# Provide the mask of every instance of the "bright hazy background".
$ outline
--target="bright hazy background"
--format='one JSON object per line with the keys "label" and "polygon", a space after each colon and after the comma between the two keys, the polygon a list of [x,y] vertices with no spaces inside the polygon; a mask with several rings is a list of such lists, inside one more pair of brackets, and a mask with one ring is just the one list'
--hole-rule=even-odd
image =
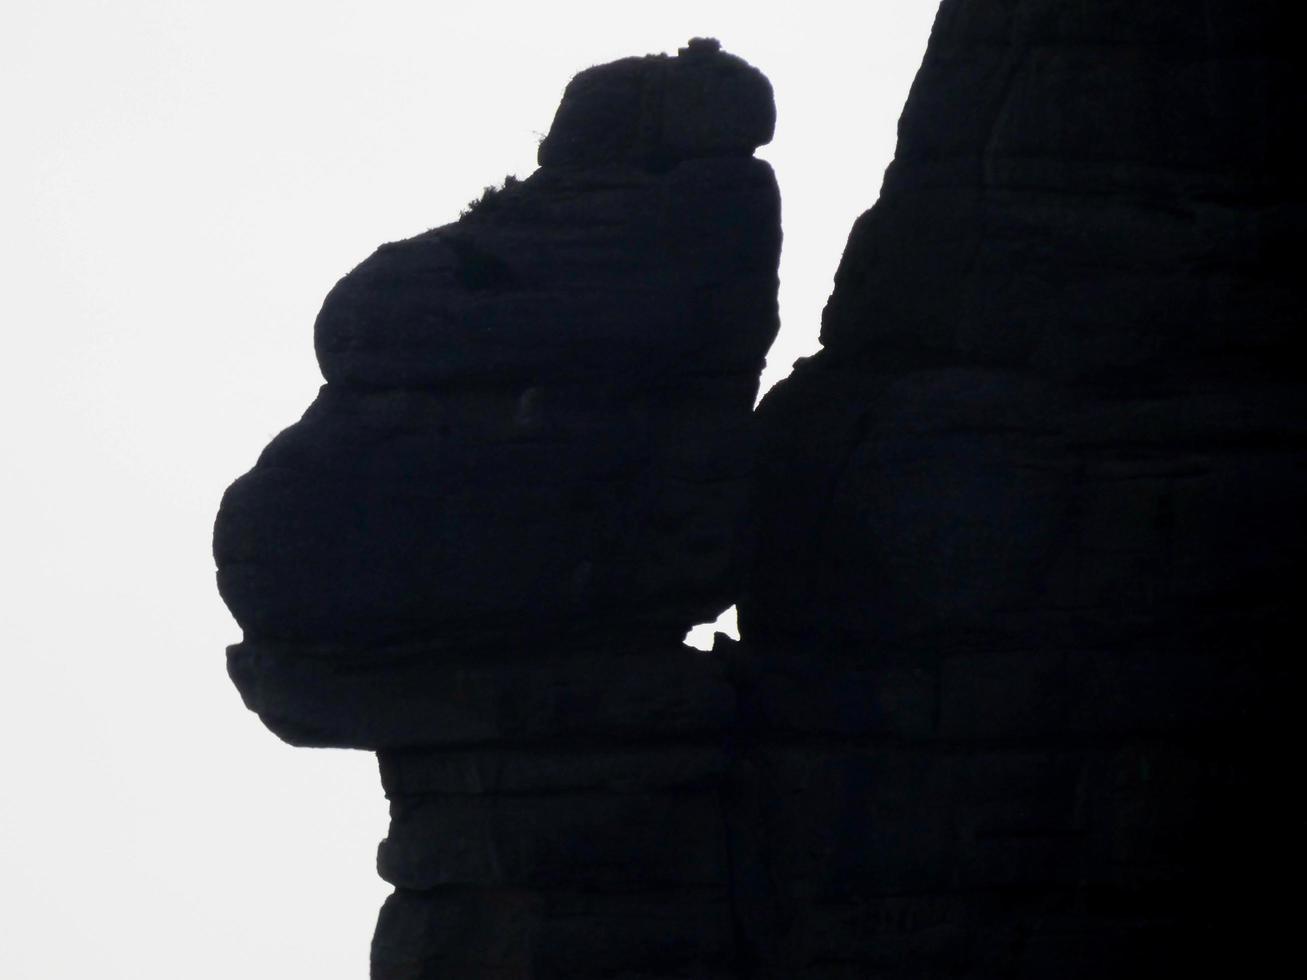
{"label": "bright hazy background", "polygon": [[374,847],[386,830],[386,809],[371,754],[288,749],[246,712],[225,675],[223,647],[240,636],[215,591],[209,534],[221,492],[311,400],[320,381],[311,349],[311,323],[328,288],[379,244],[449,222],[485,185],[528,173],[567,79],[579,69],[627,55],[674,50],[693,35],[713,36],[770,75],[780,113],[775,142],[760,153],[774,164],[783,194],[782,332],[764,380],[770,385],[815,346],[820,313],[853,218],[872,203],[893,150],[895,124],[935,14],[932,0],[804,2],[366,2],[245,0],[7,0],[0,37],[0,167],[3,463],[0,482],[0,976],[10,980],[362,980],[375,915],[388,889],[374,874]]}

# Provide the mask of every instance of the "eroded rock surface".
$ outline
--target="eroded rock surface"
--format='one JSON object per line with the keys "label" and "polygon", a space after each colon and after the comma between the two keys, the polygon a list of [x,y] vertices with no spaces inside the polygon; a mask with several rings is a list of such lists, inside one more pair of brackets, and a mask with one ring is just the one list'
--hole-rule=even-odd
{"label": "eroded rock surface", "polygon": [[377,869],[397,890],[382,912],[373,948],[373,978],[725,977],[735,955],[723,785],[735,698],[721,662],[681,645],[690,625],[715,618],[738,594],[744,508],[754,453],[751,415],[764,355],[777,329],[778,193],[771,169],[752,152],[771,137],[775,111],[767,79],[710,40],[696,40],[674,57],[633,58],[584,71],[568,87],[533,174],[489,194],[457,222],[379,249],[331,290],[315,325],[316,352],[327,383],[301,421],[282,432],[225,495],[214,535],[220,590],[246,634],[229,652],[229,671],[249,706],[280,736],[297,744],[377,748],[393,820]]}
{"label": "eroded rock surface", "polygon": [[907,107],[880,201],[854,226],[823,321],[823,349],[764,399],[759,555],[742,608],[742,706],[759,740],[759,820],[774,898],[766,936],[776,976],[1129,976],[1218,963],[1237,972],[1269,958],[1285,919],[1269,902],[1271,869],[1296,851],[1284,781],[1293,660],[1307,546],[1307,403],[1302,286],[1292,255],[1304,222],[1304,71],[1284,3],[1214,0],[1186,3],[945,0]]}
{"label": "eroded rock surface", "polygon": [[[715,618],[737,592],[740,513],[751,461],[750,413],[763,357],[777,328],[778,194],[770,168],[750,152],[772,132],[771,88],[758,71],[702,40],[673,57],[630,59],[583,73],[569,86],[536,173],[491,195],[456,223],[381,248],[330,291],[316,323],[316,349],[327,383],[302,420],[279,435],[225,496],[214,536],[220,589],[247,636],[231,657],[246,696],[278,698],[275,722],[288,737],[338,743],[344,733],[295,731],[295,688],[350,674],[396,659],[418,670],[441,659],[431,646],[540,646],[552,637],[607,635],[678,642],[690,624]],[[262,690],[290,672],[303,679],[276,694]],[[619,115],[631,130],[617,141],[604,113]],[[350,731],[350,744],[381,744]]]}
{"label": "eroded rock surface", "polygon": [[[1303,69],[1281,2],[944,0],[879,203],[855,224],[824,318],[823,349],[749,414],[763,354],[776,329],[777,194],[769,169],[750,154],[772,131],[771,91],[758,72],[709,43],[585,71],[569,86],[534,175],[489,197],[457,223],[381,249],[333,289],[316,324],[323,394],[226,495],[215,536],[221,588],[247,635],[229,654],[230,671],[250,707],[294,743],[377,748],[393,818],[377,867],[397,889],[382,911],[373,947],[374,978],[642,978],[812,980],[1270,975],[1291,959],[1296,926],[1276,880],[1300,876],[1290,707],[1307,542],[1307,404],[1302,293],[1291,251],[1306,222]],[[678,639],[739,595],[743,640],[700,655]],[[763,430],[754,513],[747,521],[755,424]]]}

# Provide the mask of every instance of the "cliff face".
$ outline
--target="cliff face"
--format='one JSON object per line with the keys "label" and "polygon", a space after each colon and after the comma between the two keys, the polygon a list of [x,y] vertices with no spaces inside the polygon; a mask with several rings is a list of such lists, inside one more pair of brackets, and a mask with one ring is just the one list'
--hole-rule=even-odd
{"label": "cliff face", "polygon": [[763,849],[783,927],[777,976],[1115,976],[1218,957],[1246,967],[1276,941],[1253,937],[1278,917],[1267,892],[1268,869],[1291,855],[1291,812],[1283,785],[1288,693],[1307,544],[1307,428],[1301,279],[1290,256],[1304,222],[1304,76],[1280,3],[1211,1],[1192,4],[945,1],[900,126],[900,144],[878,204],[854,226],[823,321],[823,348],[763,401],[759,553],[741,610],[744,713],[767,741],[756,750]]}
{"label": "cliff face", "polygon": [[[701,40],[672,57],[629,59],[577,75],[540,150],[540,171],[491,195],[457,223],[380,249],[331,291],[315,330],[326,385],[317,401],[226,494],[215,534],[220,589],[246,633],[228,666],[248,705],[290,742],[377,748],[393,821],[377,866],[396,891],[381,913],[373,948],[373,977],[588,978],[1128,977],[1218,968],[1236,976],[1267,973],[1294,933],[1271,870],[1297,863],[1288,705],[1307,536],[1307,419],[1301,290],[1290,254],[1304,220],[1303,73],[1279,2],[1069,3],[1060,0],[944,0],[879,203],[855,224],[823,321],[823,349],[749,414],[763,355],[776,329],[777,193],[769,169],[751,153],[772,134],[771,88],[754,69]],[[742,639],[703,656],[678,640],[739,596]]]}

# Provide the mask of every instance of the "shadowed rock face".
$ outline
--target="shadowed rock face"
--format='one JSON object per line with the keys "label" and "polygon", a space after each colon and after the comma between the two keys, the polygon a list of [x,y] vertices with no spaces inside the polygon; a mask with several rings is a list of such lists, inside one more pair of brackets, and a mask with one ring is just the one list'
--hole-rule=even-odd
{"label": "shadowed rock face", "polygon": [[778,193],[769,166],[751,156],[753,147],[770,139],[774,116],[770,86],[757,70],[701,40],[674,57],[630,59],[584,72],[568,88],[534,174],[492,193],[456,223],[381,248],[331,290],[314,327],[317,353],[327,384],[301,421],[280,434],[225,496],[214,533],[220,591],[247,634],[232,663],[243,691],[258,702],[260,678],[289,668],[313,674],[335,663],[411,659],[410,646],[540,642],[554,635],[610,633],[678,641],[690,624],[714,618],[736,594],[740,513],[751,458],[750,415],[763,356],[777,328]]}
{"label": "shadowed rock face", "polygon": [[[824,348],[748,415],[763,354],[776,328],[777,193],[768,168],[750,155],[772,132],[771,90],[757,72],[710,43],[588,70],[570,84],[533,176],[490,196],[457,223],[381,249],[331,291],[315,330],[326,386],[303,420],[281,435],[226,495],[215,536],[221,590],[247,634],[229,653],[229,670],[249,705],[291,742],[377,748],[393,821],[377,867],[397,889],[382,910],[373,945],[373,978],[752,978],[817,980],[1272,975],[1297,933],[1271,881],[1300,874],[1289,705],[1307,538],[1307,402],[1302,297],[1290,251],[1304,225],[1304,76],[1280,2],[944,0],[879,203],[855,225],[823,321]],[[679,645],[680,634],[739,595],[743,641],[703,655]],[[762,430],[752,518],[741,520],[754,461],[753,424]]]}
{"label": "shadowed rock face", "polygon": [[291,743],[377,748],[393,820],[377,868],[397,889],[379,918],[372,954],[374,979],[727,976],[734,944],[723,784],[734,698],[722,663],[680,644],[690,625],[715,617],[739,592],[741,526],[753,455],[751,413],[765,352],[777,330],[778,193],[770,168],[751,153],[771,136],[775,110],[766,78],[710,41],[694,41],[675,57],[634,58],[585,71],[568,87],[534,174],[488,195],[456,223],[381,248],[333,288],[316,322],[315,343],[326,384],[301,421],[282,432],[225,495],[214,534],[220,590],[246,634],[229,652],[229,671],[249,706]]}
{"label": "shadowed rock face", "polygon": [[[1292,248],[1304,214],[1296,183],[1307,155],[1296,119],[1303,106],[1303,75],[1276,2],[1203,2],[1185,10],[1154,3],[1028,2],[945,3],[900,127],[900,145],[879,202],[855,224],[823,320],[823,350],[767,401],[768,432],[786,444],[785,481],[768,480],[770,517],[746,615],[760,628],[842,631],[912,644],[923,633],[1027,635],[1038,622],[1083,640],[1085,628],[1114,633],[1169,613],[1189,623],[1209,599],[1273,595],[1294,577],[1304,475],[1294,452],[1302,437],[1303,306]],[[783,551],[814,572],[797,582]],[[1289,534],[1270,548],[1272,528]]]}
{"label": "shadowed rock face", "polygon": [[571,80],[550,131],[540,145],[539,163],[545,167],[627,164],[649,169],[669,169],[684,160],[712,156],[751,156],[755,148],[772,140],[776,114],[769,85],[759,72],[736,57],[722,54],[715,40],[695,39],[673,59],[632,58],[584,71]]}
{"label": "shadowed rock face", "polygon": [[1272,868],[1294,851],[1284,782],[1293,650],[1307,547],[1307,398],[1301,277],[1291,256],[1304,222],[1304,65],[1280,3],[1219,0],[1189,3],[945,0],[906,110],[880,201],[855,224],[823,320],[823,349],[763,400],[759,552],[741,608],[741,710],[759,732],[804,732],[805,742],[757,752],[759,816],[778,927],[765,930],[777,976],[1113,976],[1215,962],[1244,973],[1282,943],[1283,916],[1265,901]]}

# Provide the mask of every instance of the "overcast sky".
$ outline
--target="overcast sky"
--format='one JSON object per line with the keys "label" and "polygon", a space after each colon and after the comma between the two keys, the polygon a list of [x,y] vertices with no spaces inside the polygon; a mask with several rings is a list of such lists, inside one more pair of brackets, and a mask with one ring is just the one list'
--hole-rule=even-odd
{"label": "overcast sky", "polygon": [[895,125],[935,14],[932,0],[488,3],[193,0],[7,0],[0,37],[3,371],[0,653],[0,976],[17,980],[364,979],[372,924],[388,888],[374,874],[375,845],[386,832],[386,807],[371,754],[288,749],[246,712],[225,675],[223,647],[241,637],[215,590],[209,537],[220,494],[278,430],[296,420],[321,384],[311,346],[311,325],[326,291],[379,244],[449,222],[484,185],[527,174],[567,79],[582,68],[629,55],[674,50],[692,36],[714,36],[771,77],[779,105],[776,141],[760,153],[775,166],[783,196],[782,331],[764,379],[769,385],[815,347],[819,316],[853,219],[873,202],[893,150]]}

